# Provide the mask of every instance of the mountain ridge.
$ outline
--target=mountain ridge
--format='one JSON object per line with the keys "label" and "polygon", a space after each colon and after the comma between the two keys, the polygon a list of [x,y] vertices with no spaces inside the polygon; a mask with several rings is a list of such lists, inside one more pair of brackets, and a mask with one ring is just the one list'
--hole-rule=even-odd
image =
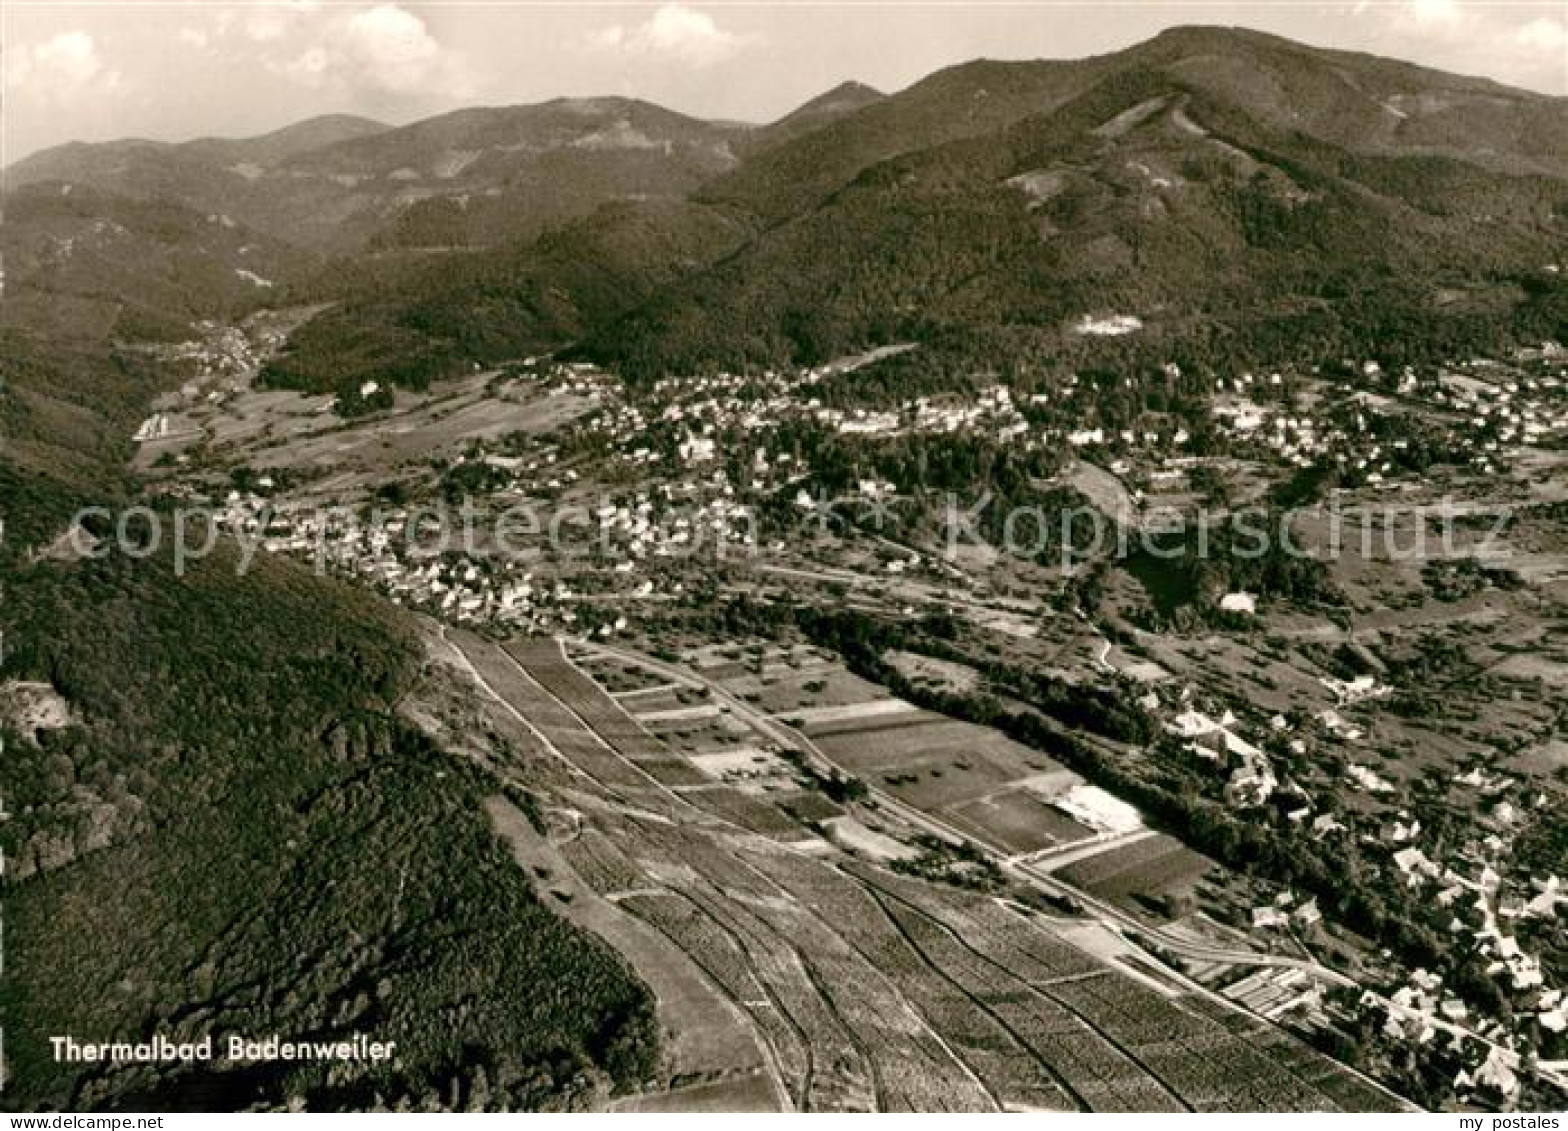
{"label": "mountain ridge", "polygon": [[[855,82],[837,85],[765,127],[710,123],[627,97],[556,99],[523,107],[474,107],[344,139],[290,152],[250,189],[263,213],[235,217],[264,233],[306,234],[329,252],[329,270],[310,279],[295,275],[268,300],[335,304],[299,334],[277,370],[289,383],[322,388],[380,372],[386,364],[420,382],[511,354],[574,347],[631,371],[801,362],[899,337],[1001,337],[1032,358],[1175,348],[1170,335],[1284,348],[1293,331],[1304,350],[1356,343],[1406,317],[1447,341],[1431,320],[1447,316],[1484,334],[1551,330],[1557,281],[1541,278],[1543,265],[1559,259],[1568,209],[1568,101],[1368,54],[1321,49],[1248,29],[1187,25],[1115,52],[1073,60],[973,60],[941,69],[887,96]],[[1137,304],[1148,331],[1125,341],[1085,341],[1071,326],[1094,313]],[[155,193],[185,172],[183,165],[140,186]]]}
{"label": "mountain ridge", "polygon": [[232,212],[242,223],[305,248],[345,253],[364,248],[480,246],[538,234],[551,224],[565,222],[619,199],[682,197],[739,162],[739,152],[755,152],[859,107],[878,93],[845,84],[805,104],[769,127],[701,119],[626,96],[562,97],[531,104],[465,107],[395,126],[352,115],[324,114],[257,136],[168,142],[128,138],[99,143],[72,142],[35,153],[7,167],[5,183],[11,191],[43,183],[82,184],[113,195],[175,202],[199,211]]}
{"label": "mountain ridge", "polygon": [[[352,296],[330,317],[335,330],[430,327],[429,310],[445,310],[440,333],[423,336],[420,355],[450,366],[577,344],[590,357],[633,374],[802,363],[895,340],[971,339],[1040,364],[1196,348],[1195,359],[1347,349],[1393,351],[1400,336],[1444,349],[1505,334],[1554,332],[1557,284],[1541,268],[1560,257],[1568,199],[1568,102],[1367,56],[1327,52],[1253,32],[1183,28],[1121,52],[1066,62],[969,61],[754,153],[697,189],[688,203],[729,219],[724,236],[649,294],[645,268],[617,261],[640,305],[592,302],[561,269],[568,231],[544,254],[524,244],[498,251],[527,282],[508,292],[506,269],[487,269],[486,302],[507,304],[554,277],[573,315],[564,321],[492,318],[484,327],[455,325],[451,271],[411,281],[397,301],[357,308]],[[342,370],[324,332],[307,333],[288,362],[293,378]],[[1145,332],[1104,341],[1074,332],[1076,321],[1109,311],[1139,315]],[[1536,117],[1524,126],[1497,127],[1495,100],[1504,96]]]}

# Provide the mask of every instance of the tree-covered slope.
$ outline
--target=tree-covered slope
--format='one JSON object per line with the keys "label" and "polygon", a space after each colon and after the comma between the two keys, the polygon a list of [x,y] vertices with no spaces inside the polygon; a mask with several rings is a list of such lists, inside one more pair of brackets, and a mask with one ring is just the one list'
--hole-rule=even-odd
{"label": "tree-covered slope", "polygon": [[[814,207],[764,229],[742,249],[668,289],[646,307],[597,330],[588,352],[635,375],[708,367],[805,363],[881,342],[969,334],[990,348],[1010,334],[1015,356],[1065,358],[1152,342],[1167,351],[1224,337],[1252,363],[1339,350],[1378,355],[1404,341],[1440,350],[1554,328],[1538,319],[1533,288],[1555,286],[1542,268],[1568,246],[1568,183],[1540,175],[1511,175],[1437,155],[1363,154],[1261,121],[1249,111],[1154,70],[1128,70],[1108,77],[1060,107],[993,132],[875,163]],[[1080,332],[1085,320],[1130,315],[1144,325],[1129,343]]]}
{"label": "tree-covered slope", "polygon": [[[547,911],[487,825],[479,803],[496,785],[434,747],[393,711],[419,669],[415,644],[383,604],[280,559],[264,559],[241,575],[232,552],[218,553],[181,578],[162,554],[149,559],[31,560],[25,551],[61,528],[78,499],[41,479],[0,466],[8,539],[1,564],[7,653],[0,682],[39,684],[68,707],[68,726],[5,734],[6,976],[0,994],[6,1029],[7,1104],[19,1108],[168,1109],[290,1104],[333,1108],[388,1103],[571,1107],[650,1075],[658,1048],[646,992],[614,954]],[[395,1061],[336,1070],[290,1064],[163,1066],[56,1063],[49,1036],[99,1041],[147,1039],[156,1032],[174,1039],[278,1034],[290,1039],[364,1035],[399,1046]]]}
{"label": "tree-covered slope", "polygon": [[[1548,269],[1568,254],[1568,102],[1369,56],[1327,51],[1240,29],[1184,28],[1117,53],[1082,60],[961,64],[883,99],[852,89],[844,106],[757,131],[738,165],[695,190],[685,203],[617,208],[486,254],[399,265],[396,286],[349,284],[339,307],[297,335],[289,380],[326,389],[407,357],[418,380],[520,352],[572,346],[635,377],[686,370],[800,363],[895,340],[971,342],[975,364],[999,368],[1187,357],[1252,365],[1343,352],[1397,359],[1412,346],[1447,352],[1558,333],[1563,276]],[[1117,337],[1079,332],[1085,322],[1114,315],[1137,318],[1140,331]]]}
{"label": "tree-covered slope", "polygon": [[[185,378],[147,346],[193,336],[198,319],[232,319],[257,306],[264,288],[238,271],[272,272],[278,290],[309,261],[272,240],[177,205],[38,184],[12,195],[4,229],[8,289],[0,321],[0,578],[0,730],[4,736],[5,976],[0,982],[8,1107],[84,1109],[419,1106],[570,1107],[649,1078],[659,1054],[648,992],[614,953],[548,911],[488,826],[480,802],[499,787],[466,762],[433,746],[395,710],[420,677],[420,655],[403,615],[385,602],[267,556],[241,571],[232,545],[181,575],[171,567],[168,526],[157,554],[77,559],[59,539],[80,507],[141,502],[140,487],[125,469],[130,433],[156,395]],[[396,1059],[327,1071],[321,1065],[121,1065],[56,1061],[51,1036],[94,1042],[144,1040],[153,1035],[317,1039],[356,1035],[397,1043]]]}

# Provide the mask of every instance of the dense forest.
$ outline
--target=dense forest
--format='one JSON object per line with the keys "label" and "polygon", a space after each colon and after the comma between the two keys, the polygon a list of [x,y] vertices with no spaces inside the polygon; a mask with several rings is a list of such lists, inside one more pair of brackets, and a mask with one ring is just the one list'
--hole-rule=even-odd
{"label": "dense forest", "polygon": [[[68,707],[68,726],[5,733],[6,978],[1,986],[11,1107],[98,1109],[388,1105],[529,1108],[578,1107],[656,1076],[658,1041],[648,993],[614,953],[547,910],[487,825],[479,803],[497,784],[435,748],[394,711],[420,669],[415,642],[380,602],[281,559],[264,559],[242,574],[228,551],[177,577],[166,553],[69,560],[34,555],[64,529],[83,496],[47,478],[0,463],[5,686],[43,685]],[[47,1040],[51,1033],[103,1041],[153,1034],[336,1037],[361,1033],[398,1044],[396,1061],[329,1072],[321,1066],[159,1068],[56,1063]]]}
{"label": "dense forest", "polygon": [[[417,386],[472,366],[554,349],[609,365],[633,381],[712,370],[751,371],[814,364],[891,342],[920,342],[919,361],[883,366],[865,394],[877,402],[963,388],[987,374],[1007,379],[1096,367],[1139,368],[1172,360],[1197,372],[1375,357],[1388,369],[1499,349],[1510,343],[1568,336],[1568,282],[1549,268],[1563,246],[1568,190],[1557,177],[1500,170],[1438,152],[1397,153],[1306,133],[1193,79],[1129,62],[1091,80],[1080,74],[1050,113],[1026,112],[1027,97],[987,128],[940,127],[914,90],[863,110],[849,121],[759,153],[688,199],[615,203],[539,236],[424,258],[374,254],[336,264],[287,292],[293,297],[337,299],[268,371],[277,386],[341,390],[370,375]],[[1123,339],[1075,332],[1085,315],[1136,313],[1143,328]],[[851,145],[852,127],[890,117],[881,132],[907,135],[902,149],[880,133]],[[837,185],[821,185],[818,159],[843,165]]]}

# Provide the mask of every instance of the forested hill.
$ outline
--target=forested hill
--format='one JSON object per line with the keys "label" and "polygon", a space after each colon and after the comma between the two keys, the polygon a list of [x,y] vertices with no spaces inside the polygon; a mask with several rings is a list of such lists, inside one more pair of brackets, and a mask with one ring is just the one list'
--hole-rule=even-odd
{"label": "forested hill", "polygon": [[[0,564],[6,649],[0,704],[42,693],[68,714],[63,728],[5,729],[6,978],[3,985],[9,1108],[99,1110],[479,1105],[519,1108],[584,1106],[652,1074],[658,1047],[647,994],[613,953],[548,911],[487,826],[480,803],[498,784],[431,744],[393,709],[418,678],[418,654],[407,627],[383,602],[269,556],[241,575],[233,553],[219,553],[180,578],[165,557],[29,561],[27,552],[62,528],[80,498],[0,462],[7,540]],[[335,1039],[358,1033],[398,1044],[397,1061],[326,1075],[321,1066],[59,1064],[48,1045],[51,1033],[101,1041],[144,1039],[155,1031],[176,1040],[242,1034]]]}
{"label": "forested hill", "polygon": [[[422,683],[422,655],[405,616],[385,602],[272,556],[241,572],[232,546],[178,575],[164,546],[150,557],[77,558],[62,537],[83,505],[121,507],[144,501],[126,466],[131,434],[155,395],[179,380],[149,347],[190,335],[195,321],[233,319],[257,307],[271,288],[313,268],[314,257],[231,219],[178,204],[59,184],[26,186],[7,199],[3,239],[8,288],[0,312],[0,604],[0,736],[4,743],[5,972],[0,997],[5,1033],[5,1108],[90,1110],[412,1106],[583,1107],[654,1074],[659,1049],[648,993],[614,953],[547,910],[489,827],[481,803],[501,785],[460,757],[435,747],[397,708]],[[117,1065],[57,1062],[49,1035],[107,1042],[143,1039],[156,1031],[175,1039],[233,1034],[319,1039],[361,1034],[398,1044],[396,1061],[327,1074],[321,1066]],[[85,539],[111,533],[95,521]]]}
{"label": "forested hill", "polygon": [[[370,359],[413,358],[408,378],[420,382],[480,361],[572,345],[634,377],[683,370],[808,362],[891,340],[962,343],[976,363],[1004,370],[1180,357],[1218,365],[1353,353],[1397,362],[1414,349],[1434,354],[1562,334],[1568,212],[1568,102],[1369,56],[1326,51],[1243,30],[1187,27],[1118,53],[1078,61],[972,62],[939,72],[890,97],[852,87],[750,135],[733,164],[676,200],[616,203],[544,234],[416,264],[381,260],[373,281],[342,271],[307,294],[341,300],[317,331],[306,330],[278,371],[288,383],[330,388],[363,375]],[[1136,317],[1142,331],[1117,339],[1078,332],[1085,318]]]}
{"label": "forested hill", "polygon": [[[1357,151],[1280,127],[1188,80],[1146,68],[1117,71],[1061,105],[982,136],[950,141],[873,163],[819,202],[776,223],[761,222],[747,245],[668,289],[645,307],[599,326],[586,342],[591,355],[634,376],[692,369],[812,363],[871,344],[971,337],[977,364],[1050,367],[1126,357],[1130,349],[1227,366],[1349,355],[1404,360],[1397,352],[1425,348],[1432,356],[1561,333],[1564,289],[1553,269],[1568,242],[1568,182],[1540,173],[1505,173],[1438,152]],[[1079,331],[1086,319],[1135,317],[1143,329],[1129,341],[1106,343]]]}

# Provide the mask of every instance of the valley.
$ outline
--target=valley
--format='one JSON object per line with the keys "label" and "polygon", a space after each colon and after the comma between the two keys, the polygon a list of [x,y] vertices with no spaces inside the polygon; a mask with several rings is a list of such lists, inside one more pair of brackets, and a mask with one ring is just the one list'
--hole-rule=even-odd
{"label": "valley", "polygon": [[[904,894],[1002,910],[1136,990],[1219,1011],[1222,1025],[1268,1025],[1292,1059],[1336,1055],[1362,1068],[1308,1097],[1180,1090],[1181,1068],[1131,1093],[1200,1109],[1371,1101],[1369,1075],[1433,1099],[1562,1087],[1551,1030],[1559,995],[1560,879],[1549,850],[1514,856],[1512,844],[1550,843],[1564,779],[1536,756],[1562,723],[1552,683],[1561,655],[1558,443],[1567,432],[1564,354],[1530,350],[1389,379],[1394,392],[1370,397],[1310,369],[1243,378],[1192,408],[1122,429],[1080,427],[1106,397],[1077,380],[1045,397],[1000,386],[879,409],[837,407],[839,386],[920,357],[904,348],[779,375],[666,379],[645,392],[585,363],[518,361],[318,430],[258,429],[258,443],[225,441],[228,416],[293,393],[223,400],[205,417],[207,433],[147,472],[166,504],[205,508],[232,536],[327,569],[449,625],[435,650],[579,783],[559,793],[516,779],[541,808],[538,831],[512,848],[583,924],[638,961],[650,926],[723,991],[742,974],[714,972],[687,905],[700,881],[702,921],[737,914],[710,906],[742,881],[732,861],[762,847],[868,882],[855,868],[902,877]],[[814,1097],[775,1017],[753,1017],[748,1064],[666,1069],[671,1097],[693,1088],[719,1107],[935,1103],[876,1091],[874,1065],[849,1092]],[[968,495],[955,533],[951,496],[979,470],[991,494],[1006,482],[999,454],[1035,461],[1028,520],[1048,524],[1020,547]],[[1247,518],[1280,523],[1311,555],[1171,552],[1171,537],[1226,539]],[[718,838],[718,855],[649,850],[616,814]],[[1081,1079],[1046,1103],[985,1086],[963,1105],[1101,1107],[1110,1094]],[[1268,501],[1321,474],[1339,485],[1271,511]],[[1422,686],[1432,661],[1455,666],[1440,709]],[[704,1028],[763,998],[731,989]],[[946,490],[931,458],[971,458]],[[905,1002],[953,1050],[929,1003]],[[1356,859],[1353,885],[1317,852]],[[1523,1083],[1520,1037],[1543,1050]],[[1473,938],[1475,950],[1446,951],[1443,933]],[[446,417],[497,424],[445,434]],[[1439,896],[1432,913],[1406,901],[1424,888]],[[1408,1060],[1440,1031],[1458,1039]],[[1074,531],[1087,516],[1100,524],[1086,543]],[[864,958],[888,945],[846,940]]]}
{"label": "valley", "polygon": [[[49,1109],[801,1111],[1557,1111],[1568,1099],[1568,178],[1564,99],[1240,29],[1189,27],[1086,59],[958,63],[891,94],[845,82],[766,126],[702,120],[623,96],[460,110],[401,125],[334,114],[253,138],[64,145],[6,169],[0,345],[0,685],[7,953],[0,985],[9,1102]],[[317,1039],[372,1033],[404,1051],[376,1066],[80,1065],[52,1060],[46,1037],[266,1032]]]}

